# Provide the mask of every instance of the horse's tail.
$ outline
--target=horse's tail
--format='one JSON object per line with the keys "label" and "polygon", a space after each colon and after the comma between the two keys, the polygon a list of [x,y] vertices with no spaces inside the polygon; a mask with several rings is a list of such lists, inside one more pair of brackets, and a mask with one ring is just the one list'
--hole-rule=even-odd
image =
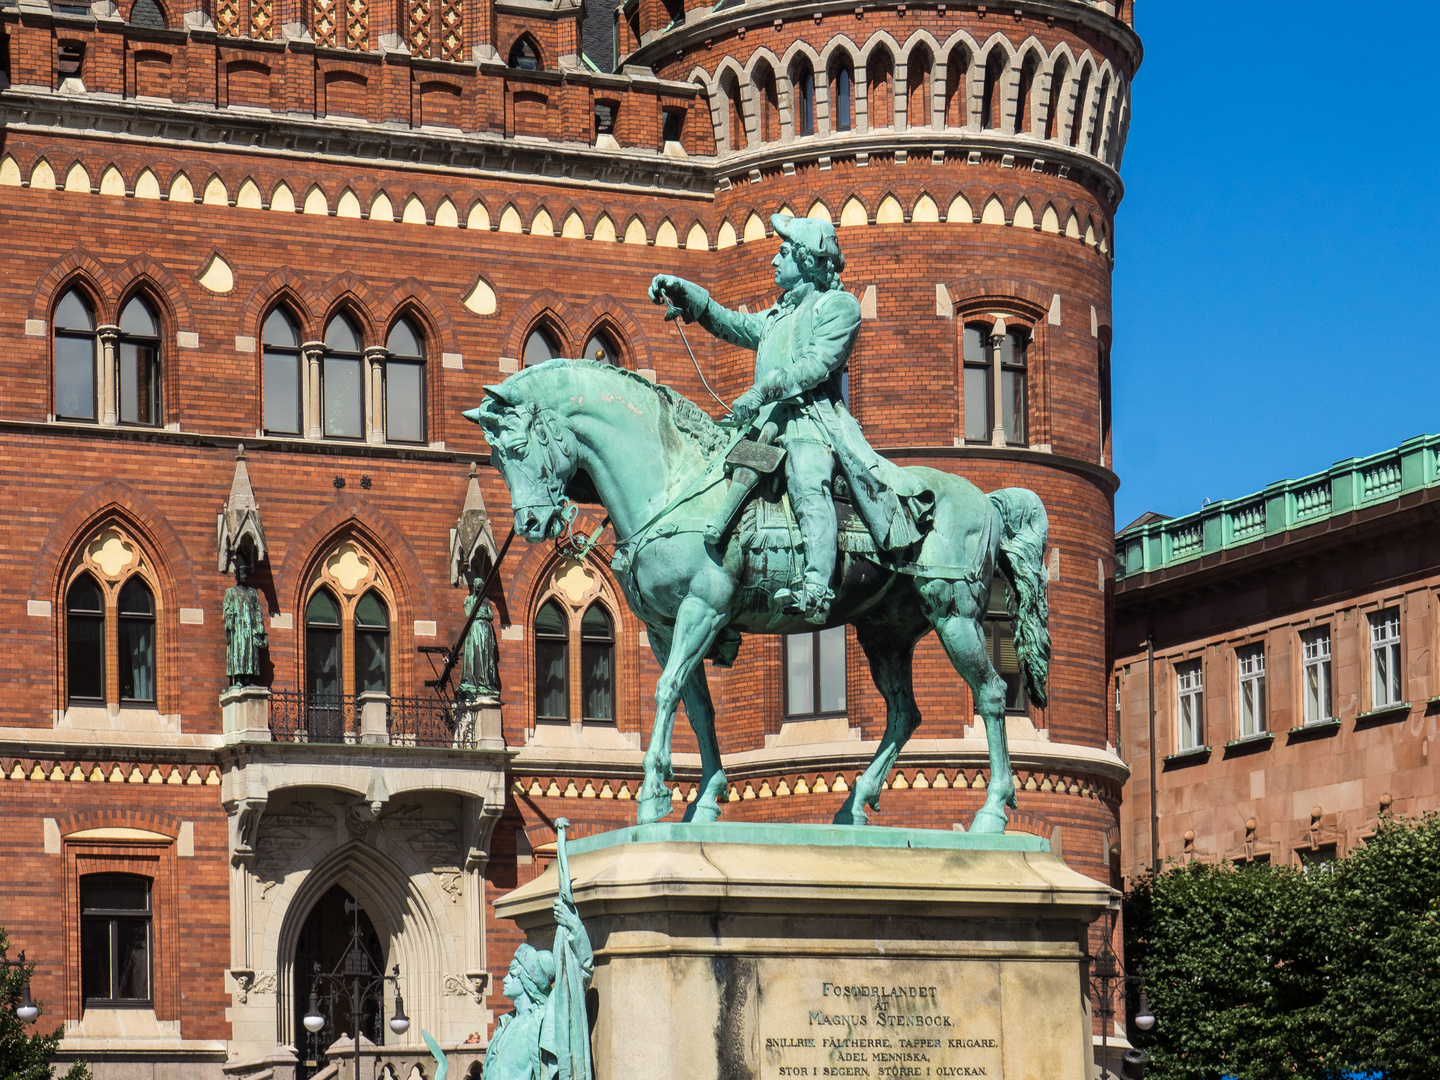
{"label": "horse's tail", "polygon": [[1029,698],[1038,706],[1046,706],[1048,669],[1051,647],[1048,623],[1047,573],[1044,563],[1044,552],[1048,538],[1048,517],[1040,498],[1031,491],[1020,488],[1007,488],[991,492],[988,497],[1003,521],[1003,534],[998,547],[997,564],[1011,585],[1009,605],[1017,652]]}

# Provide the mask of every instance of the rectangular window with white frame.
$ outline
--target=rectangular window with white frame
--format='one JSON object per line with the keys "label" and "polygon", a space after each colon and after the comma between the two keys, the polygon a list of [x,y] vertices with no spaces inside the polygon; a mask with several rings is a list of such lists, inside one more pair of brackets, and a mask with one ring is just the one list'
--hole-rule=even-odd
{"label": "rectangular window with white frame", "polygon": [[1326,626],[1304,631],[1301,635],[1303,670],[1304,704],[1303,718],[1305,724],[1325,723],[1333,719],[1331,682],[1332,678],[1330,628]]}
{"label": "rectangular window with white frame", "polygon": [[1180,752],[1198,749],[1204,746],[1203,695],[1203,682],[1201,661],[1195,660],[1175,665],[1177,693],[1178,747]]}
{"label": "rectangular window with white frame", "polygon": [[1400,704],[1402,700],[1401,670],[1400,614],[1398,608],[1390,608],[1371,615],[1369,621],[1370,629],[1372,668],[1372,707],[1378,709]]}
{"label": "rectangular window with white frame", "polygon": [[1263,644],[1255,644],[1237,649],[1239,705],[1239,738],[1258,737],[1266,732],[1265,655]]}

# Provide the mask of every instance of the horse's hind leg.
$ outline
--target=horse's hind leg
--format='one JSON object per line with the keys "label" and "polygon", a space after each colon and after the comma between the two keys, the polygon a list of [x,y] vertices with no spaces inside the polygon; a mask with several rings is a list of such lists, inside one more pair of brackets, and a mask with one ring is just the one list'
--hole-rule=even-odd
{"label": "horse's hind leg", "polygon": [[1007,821],[1006,806],[1015,807],[1015,792],[1005,724],[1005,684],[990,662],[981,623],[978,619],[959,615],[936,619],[935,628],[953,665],[971,688],[977,709],[985,724],[990,764],[990,776],[986,802],[977,813],[970,830],[977,833],[1003,833]]}
{"label": "horse's hind leg", "polygon": [[708,688],[703,662],[694,669],[683,691],[683,699],[690,724],[695,733],[700,750],[702,771],[699,796],[687,809],[684,821],[713,822],[719,819],[721,812],[720,799],[728,792],[728,781],[721,767],[720,752],[714,724],[715,712]]}
{"label": "horse's hind leg", "polygon": [[833,819],[836,824],[864,825],[868,823],[867,806],[878,810],[879,792],[900,751],[922,721],[912,686],[912,660],[915,643],[929,628],[924,616],[907,598],[902,608],[892,608],[882,616],[869,617],[855,624],[857,638],[869,661],[873,681],[884,697],[887,705],[887,728],[869,767],[857,778],[854,788]]}

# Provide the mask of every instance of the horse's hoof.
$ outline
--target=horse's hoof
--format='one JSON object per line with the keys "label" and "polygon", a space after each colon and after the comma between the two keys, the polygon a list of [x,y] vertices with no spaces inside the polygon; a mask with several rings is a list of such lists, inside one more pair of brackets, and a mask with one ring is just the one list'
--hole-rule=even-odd
{"label": "horse's hoof", "polygon": [[986,805],[978,811],[969,831],[973,834],[980,834],[999,835],[1005,832],[1007,821],[1006,816],[1002,810],[998,810]]}
{"label": "horse's hoof", "polygon": [[662,795],[642,796],[638,801],[638,824],[649,824],[663,819],[672,812],[673,802],[668,792]]}

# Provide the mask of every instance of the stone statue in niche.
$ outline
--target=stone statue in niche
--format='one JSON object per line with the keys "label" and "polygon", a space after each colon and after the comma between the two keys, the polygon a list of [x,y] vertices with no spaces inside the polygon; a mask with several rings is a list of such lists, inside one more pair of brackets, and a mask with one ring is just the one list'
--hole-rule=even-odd
{"label": "stone statue in niche", "polygon": [[561,889],[552,909],[557,923],[553,950],[538,950],[526,943],[519,946],[503,983],[503,993],[514,1002],[515,1011],[502,1017],[488,1046],[482,1070],[486,1080],[592,1080],[593,1074],[585,996],[593,974],[594,960],[589,940],[574,901],[565,844],[566,818],[557,820],[557,870]]}
{"label": "stone statue in niche", "polygon": [[481,595],[484,582],[479,574],[473,578],[465,603],[465,612],[468,619],[478,603],[480,609],[470,624],[461,648],[461,678],[457,697],[463,703],[472,702],[479,698],[497,696],[499,689],[498,666],[498,652],[493,622],[494,610],[489,600]]}
{"label": "stone statue in niche", "polygon": [[269,649],[264,620],[264,612],[258,591],[247,584],[251,566],[247,548],[241,548],[231,559],[236,584],[226,590],[223,600],[222,613],[226,642],[226,673],[232,687],[255,685],[260,680],[261,650]]}

